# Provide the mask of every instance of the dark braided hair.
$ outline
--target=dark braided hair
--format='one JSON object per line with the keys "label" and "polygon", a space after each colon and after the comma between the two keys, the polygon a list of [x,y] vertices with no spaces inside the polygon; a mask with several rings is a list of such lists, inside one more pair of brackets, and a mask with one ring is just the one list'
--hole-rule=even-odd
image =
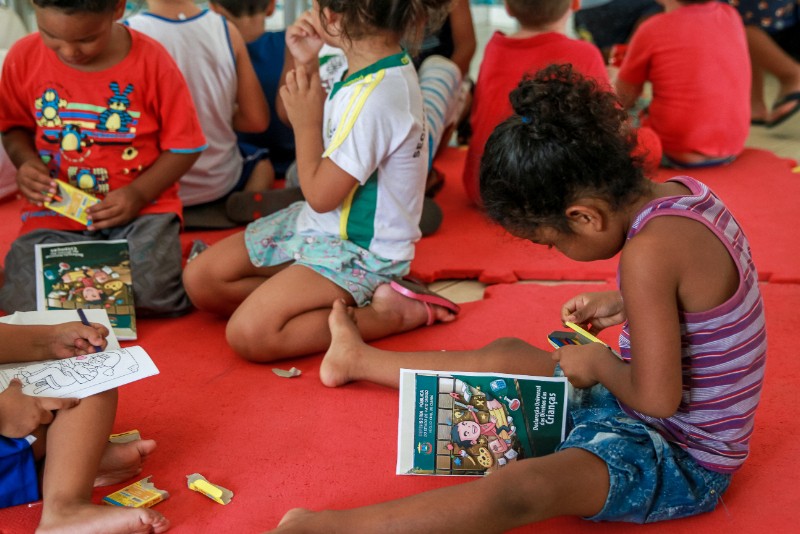
{"label": "dark braided hair", "polygon": [[514,234],[524,236],[544,225],[566,233],[571,231],[565,213],[567,207],[579,198],[588,196],[604,199],[615,210],[646,192],[647,183],[642,170],[642,157],[631,155],[637,139],[627,126],[627,115],[614,94],[594,80],[584,77],[568,65],[550,65],[532,77],[527,74],[509,97],[515,113],[494,130],[486,145],[480,168],[480,193],[488,216]]}

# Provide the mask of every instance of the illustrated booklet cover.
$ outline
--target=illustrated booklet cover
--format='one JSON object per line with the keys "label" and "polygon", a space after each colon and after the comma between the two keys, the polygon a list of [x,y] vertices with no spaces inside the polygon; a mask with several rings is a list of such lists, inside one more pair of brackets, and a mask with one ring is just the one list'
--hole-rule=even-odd
{"label": "illustrated booklet cover", "polygon": [[36,244],[37,294],[37,309],[41,311],[48,310],[103,309],[107,312],[114,332],[120,340],[133,340],[137,339],[133,290],[128,245],[127,240],[89,241],[60,244]]}
{"label": "illustrated booklet cover", "polygon": [[400,383],[400,413],[398,443],[397,474],[458,475],[483,475],[520,459],[550,454],[565,439],[569,385],[564,377],[537,377],[521,375],[428,371],[402,369]]}

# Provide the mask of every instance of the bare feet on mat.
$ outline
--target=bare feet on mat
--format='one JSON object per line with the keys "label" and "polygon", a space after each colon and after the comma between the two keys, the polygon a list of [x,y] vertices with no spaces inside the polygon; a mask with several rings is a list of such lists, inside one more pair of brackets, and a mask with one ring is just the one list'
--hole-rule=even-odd
{"label": "bare feet on mat", "polygon": [[286,513],[278,524],[279,530],[284,530],[290,527],[295,523],[304,519],[307,519],[313,514],[310,510],[301,508],[296,508],[290,510]]}
{"label": "bare feet on mat", "polygon": [[42,519],[36,531],[37,534],[51,534],[79,532],[83,534],[116,534],[161,533],[169,530],[169,521],[159,512],[146,508],[130,508],[95,505],[87,502],[67,505],[46,505],[42,515]]}
{"label": "bare feet on mat", "polygon": [[353,317],[353,309],[348,307],[341,301],[335,301],[327,322],[331,333],[331,343],[324,357],[320,367],[320,379],[325,386],[332,387],[338,387],[347,383],[352,379],[351,368],[359,359],[362,351],[369,347],[363,340]]}
{"label": "bare feet on mat", "polygon": [[431,292],[426,295],[420,291],[425,290],[424,286],[419,286],[419,292],[408,291],[406,295],[402,294],[390,284],[381,284],[374,292],[371,305],[375,312],[381,315],[399,317],[401,326],[397,331],[404,332],[425,325],[431,325],[437,322],[449,322],[455,320],[456,315],[442,305],[438,305],[426,299],[430,298],[435,301],[449,302]]}
{"label": "bare feet on mat", "polygon": [[125,481],[141,473],[143,461],[156,449],[156,442],[152,440],[137,440],[127,443],[109,443],[104,452],[95,481],[94,486],[106,486]]}

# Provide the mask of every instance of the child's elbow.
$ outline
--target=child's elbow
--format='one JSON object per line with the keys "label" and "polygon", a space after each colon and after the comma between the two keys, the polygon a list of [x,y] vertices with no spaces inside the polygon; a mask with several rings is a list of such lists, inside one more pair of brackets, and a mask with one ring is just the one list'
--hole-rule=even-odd
{"label": "child's elbow", "polygon": [[680,396],[676,398],[660,398],[646,399],[644,403],[636,410],[641,413],[651,417],[663,419],[671,417],[677,412],[680,405],[681,400]]}
{"label": "child's elbow", "polygon": [[320,213],[326,213],[332,211],[338,207],[340,203],[334,200],[329,197],[325,197],[320,195],[316,198],[310,198],[306,195],[305,199],[308,204],[315,212]]}
{"label": "child's elbow", "polygon": [[269,111],[262,113],[243,113],[240,111],[234,118],[233,125],[235,130],[244,133],[259,133],[264,131],[268,128],[270,121]]}

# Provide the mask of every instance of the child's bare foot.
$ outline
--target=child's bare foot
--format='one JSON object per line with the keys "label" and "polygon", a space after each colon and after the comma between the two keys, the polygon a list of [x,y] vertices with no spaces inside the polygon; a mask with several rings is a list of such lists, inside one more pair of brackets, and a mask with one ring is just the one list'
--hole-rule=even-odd
{"label": "child's bare foot", "polygon": [[115,484],[129,479],[141,473],[144,460],[154,451],[157,443],[153,440],[137,440],[127,443],[109,443],[104,452],[94,484],[95,487]]}
{"label": "child's bare foot", "polygon": [[304,519],[308,519],[314,514],[310,510],[301,508],[296,508],[288,511],[279,522],[277,531],[291,530],[293,526],[297,526],[298,523],[302,523]]}
{"label": "child's bare foot", "polygon": [[325,386],[332,387],[341,386],[353,380],[350,370],[355,362],[368,347],[364,342],[352,315],[352,309],[348,308],[344,302],[336,300],[333,305],[328,321],[332,339],[328,350],[325,355],[320,368],[320,379]]}
{"label": "child's bare foot", "polygon": [[449,310],[441,306],[426,303],[422,301],[407,297],[392,288],[390,284],[381,284],[375,291],[372,298],[371,306],[376,313],[399,322],[400,327],[397,331],[402,332],[414,329],[420,326],[437,322],[449,322],[455,320],[456,316]]}
{"label": "child's bare foot", "polygon": [[162,533],[169,529],[169,521],[159,512],[146,508],[131,508],[104,506],[84,502],[71,506],[55,506],[46,504],[42,515],[42,519],[36,531],[37,534],[79,533],[84,534],[107,534]]}

